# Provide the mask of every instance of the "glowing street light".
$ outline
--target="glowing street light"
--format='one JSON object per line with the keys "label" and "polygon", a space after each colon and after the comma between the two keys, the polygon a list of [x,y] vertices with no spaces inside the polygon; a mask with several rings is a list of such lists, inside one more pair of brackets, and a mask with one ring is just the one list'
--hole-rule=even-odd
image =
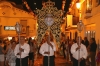
{"label": "glowing street light", "polygon": [[80,2],[77,2],[76,5],[77,9],[80,9],[81,5]]}

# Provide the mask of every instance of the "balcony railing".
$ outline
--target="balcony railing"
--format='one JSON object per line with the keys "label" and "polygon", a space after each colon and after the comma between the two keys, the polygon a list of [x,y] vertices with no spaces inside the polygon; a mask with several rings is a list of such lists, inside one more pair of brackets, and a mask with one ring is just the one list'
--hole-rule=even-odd
{"label": "balcony railing", "polygon": [[[71,29],[76,29],[77,25],[77,24],[79,21],[79,17],[77,17],[73,16],[71,25],[67,25],[66,23],[65,30],[66,31],[67,31]],[[67,23],[69,23],[68,21]]]}
{"label": "balcony railing", "polygon": [[86,19],[91,17],[92,16],[91,13],[92,10],[86,10],[86,12],[84,18],[86,18]]}

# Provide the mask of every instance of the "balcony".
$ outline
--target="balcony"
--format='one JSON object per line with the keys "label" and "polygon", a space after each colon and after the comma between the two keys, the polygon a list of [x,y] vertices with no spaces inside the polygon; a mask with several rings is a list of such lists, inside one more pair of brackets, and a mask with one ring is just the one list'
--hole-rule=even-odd
{"label": "balcony", "polygon": [[90,18],[92,16],[91,11],[92,10],[86,10],[86,12],[84,16],[85,19]]}
{"label": "balcony", "polygon": [[[79,21],[79,17],[71,16],[67,16],[67,25],[65,27],[65,31],[68,31],[72,29],[76,29],[77,28],[77,24]],[[69,18],[70,18],[70,19],[69,20]]]}

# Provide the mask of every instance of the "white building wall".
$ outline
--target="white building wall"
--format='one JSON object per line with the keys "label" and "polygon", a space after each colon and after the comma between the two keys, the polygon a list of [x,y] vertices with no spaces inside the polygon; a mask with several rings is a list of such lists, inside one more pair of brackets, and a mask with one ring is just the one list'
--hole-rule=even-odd
{"label": "white building wall", "polygon": [[27,20],[27,26],[29,26],[29,35],[27,36],[36,36],[36,19],[34,19],[34,16],[23,10],[17,8],[13,6],[8,2],[6,1],[2,1],[4,2],[0,2],[0,25],[2,25],[1,31],[1,35],[4,36],[9,36],[7,35],[12,36],[16,36],[16,31],[12,31],[8,30],[9,31],[4,30],[4,26],[15,26],[16,22],[20,22],[20,20]]}

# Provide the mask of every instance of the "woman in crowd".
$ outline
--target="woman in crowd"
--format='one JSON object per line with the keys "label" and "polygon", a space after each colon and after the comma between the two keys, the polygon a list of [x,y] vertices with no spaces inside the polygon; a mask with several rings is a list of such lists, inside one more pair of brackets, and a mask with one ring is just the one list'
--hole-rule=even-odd
{"label": "woman in crowd", "polygon": [[33,66],[34,62],[34,44],[31,37],[30,37],[28,41],[28,43],[30,46],[29,59],[29,66]]}
{"label": "woman in crowd", "polygon": [[69,58],[72,63],[72,55],[70,49],[71,51],[71,47],[73,43],[73,40],[69,40],[68,49],[69,47]]}
{"label": "woman in crowd", "polygon": [[4,54],[5,52],[2,45],[2,40],[0,40],[0,66],[4,66]]}
{"label": "woman in crowd", "polygon": [[60,49],[62,50],[64,58],[66,58],[66,52],[65,54],[66,48],[66,42],[65,44],[66,40],[65,34],[63,37],[62,35],[61,42]]}
{"label": "woman in crowd", "polygon": [[6,60],[8,61],[8,65],[11,66],[15,66],[17,64],[15,63],[16,57],[14,53],[14,50],[16,45],[16,41],[13,41],[12,40],[11,45],[8,49],[6,56]]}
{"label": "woman in crowd", "polygon": [[8,51],[8,50],[11,46],[11,44],[9,40],[4,40],[4,48],[3,46],[5,53],[5,61],[4,65],[9,66],[8,63],[8,61],[6,59],[6,55]]}

